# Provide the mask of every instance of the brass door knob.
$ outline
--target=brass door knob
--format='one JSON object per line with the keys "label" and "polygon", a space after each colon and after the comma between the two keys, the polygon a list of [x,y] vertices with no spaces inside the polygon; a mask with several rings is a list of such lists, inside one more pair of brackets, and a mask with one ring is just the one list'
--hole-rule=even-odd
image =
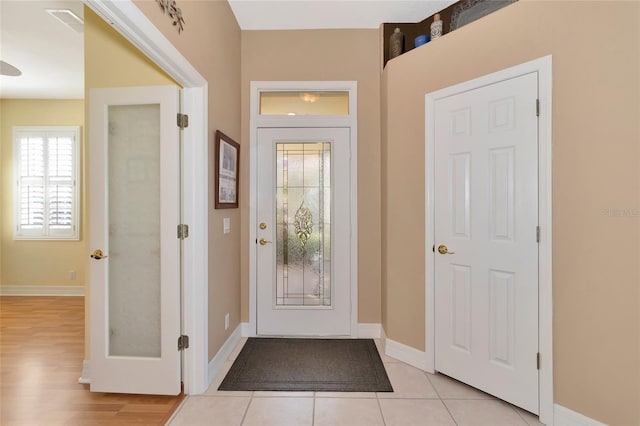
{"label": "brass door knob", "polygon": [[259,241],[260,245],[261,245],[265,246],[264,245],[272,243],[270,242],[272,241],[268,241],[263,238],[262,237]]}
{"label": "brass door knob", "polygon": [[89,256],[92,258],[98,260],[108,257],[108,256],[103,254],[102,250],[98,249],[97,249]]}
{"label": "brass door knob", "polygon": [[259,228],[262,230],[265,230],[267,227],[266,223],[263,222],[259,224]]}
{"label": "brass door knob", "polygon": [[440,254],[455,254],[455,252],[449,252],[447,246],[445,245],[439,245],[437,249]]}

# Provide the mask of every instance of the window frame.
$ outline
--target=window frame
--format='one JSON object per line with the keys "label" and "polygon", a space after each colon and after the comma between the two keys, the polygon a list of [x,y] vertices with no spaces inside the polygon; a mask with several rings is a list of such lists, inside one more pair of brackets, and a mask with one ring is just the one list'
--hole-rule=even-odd
{"label": "window frame", "polygon": [[[80,240],[80,201],[81,197],[80,190],[80,161],[81,137],[80,126],[13,126],[13,180],[14,184],[13,205],[13,240]],[[20,223],[21,211],[21,178],[20,174],[21,166],[20,143],[19,138],[25,135],[41,136],[44,140],[43,152],[47,152],[48,143],[47,136],[52,134],[72,136],[72,175],[73,187],[72,191],[71,226],[71,231],[59,231],[51,230],[49,221],[45,219],[42,230],[23,230]],[[50,178],[45,154],[43,159],[45,172],[43,177],[44,181],[45,218],[48,218],[49,198],[47,188]]]}

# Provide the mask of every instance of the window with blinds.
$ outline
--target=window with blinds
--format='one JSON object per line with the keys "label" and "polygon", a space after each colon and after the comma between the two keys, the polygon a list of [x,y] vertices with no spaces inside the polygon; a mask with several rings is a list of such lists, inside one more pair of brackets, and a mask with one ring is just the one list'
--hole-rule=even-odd
{"label": "window with blinds", "polygon": [[79,127],[14,127],[14,170],[16,187],[15,194],[15,223],[14,239],[79,239],[79,222],[78,211],[79,200],[78,189],[78,175]]}

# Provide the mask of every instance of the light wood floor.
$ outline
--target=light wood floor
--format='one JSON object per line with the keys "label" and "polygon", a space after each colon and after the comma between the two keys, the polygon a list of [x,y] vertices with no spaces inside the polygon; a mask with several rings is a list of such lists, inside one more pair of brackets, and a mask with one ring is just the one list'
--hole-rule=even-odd
{"label": "light wood floor", "polygon": [[80,297],[26,297],[4,296],[0,298],[0,424],[4,426],[13,425],[45,426],[52,425],[164,425],[184,397],[175,397],[90,393],[88,385],[77,384],[81,374],[84,351],[84,299]]}

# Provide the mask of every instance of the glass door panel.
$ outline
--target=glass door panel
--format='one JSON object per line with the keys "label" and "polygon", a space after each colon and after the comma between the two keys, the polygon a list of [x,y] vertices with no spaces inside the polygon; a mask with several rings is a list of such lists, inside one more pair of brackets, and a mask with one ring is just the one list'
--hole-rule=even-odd
{"label": "glass door panel", "polygon": [[277,306],[332,306],[331,285],[331,144],[327,142],[318,143],[279,143],[275,144],[276,154],[276,301]]}
{"label": "glass door panel", "polygon": [[161,354],[161,329],[160,300],[161,296],[160,185],[160,104],[155,104],[108,106],[109,123],[108,168],[109,266],[108,270],[109,326],[108,355],[113,356],[131,356],[160,358]]}

